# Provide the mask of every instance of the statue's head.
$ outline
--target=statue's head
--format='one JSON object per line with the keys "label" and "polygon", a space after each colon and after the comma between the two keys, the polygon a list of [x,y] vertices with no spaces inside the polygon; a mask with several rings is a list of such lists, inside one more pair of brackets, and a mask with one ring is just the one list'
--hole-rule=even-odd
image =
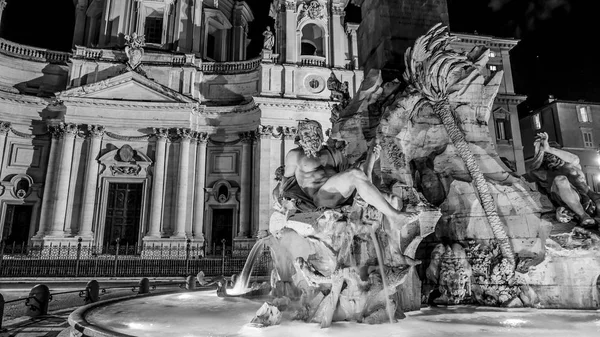
{"label": "statue's head", "polygon": [[553,170],[557,169],[565,164],[565,162],[557,156],[546,152],[544,155],[542,164],[542,168],[548,170]]}
{"label": "statue's head", "polygon": [[314,120],[309,120],[299,121],[297,133],[299,137],[298,143],[303,149],[305,153],[308,157],[316,157],[318,153],[321,149],[323,145],[324,138],[321,124]]}

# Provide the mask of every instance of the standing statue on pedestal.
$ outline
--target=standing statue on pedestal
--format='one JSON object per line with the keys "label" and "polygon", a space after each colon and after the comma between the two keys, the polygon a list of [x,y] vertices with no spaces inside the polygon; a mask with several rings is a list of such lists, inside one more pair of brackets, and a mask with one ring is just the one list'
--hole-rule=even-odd
{"label": "standing statue on pedestal", "polygon": [[349,203],[356,193],[367,203],[374,207],[386,216],[390,223],[397,227],[418,219],[418,214],[401,212],[395,209],[378,189],[371,183],[371,173],[381,150],[379,145],[372,145],[368,151],[366,161],[359,167],[350,167],[342,153],[323,144],[323,134],[321,125],[317,121],[308,120],[299,122],[298,129],[300,147],[290,150],[286,157],[284,171],[278,194],[280,198],[299,200],[299,209],[312,210],[319,208],[336,208]]}
{"label": "standing statue on pedestal", "polygon": [[265,31],[263,33],[264,39],[263,46],[263,50],[265,50],[272,51],[275,43],[274,36],[273,32],[271,31],[270,26],[267,26]]}
{"label": "standing statue on pedestal", "polygon": [[548,135],[544,133],[539,133],[534,143],[535,155],[528,173],[546,192],[557,207],[557,220],[564,222],[570,221],[572,217],[565,207],[571,211],[578,217],[580,226],[588,229],[597,228],[597,224],[593,217],[600,217],[600,194],[594,191],[588,186],[577,155],[549,146]]}

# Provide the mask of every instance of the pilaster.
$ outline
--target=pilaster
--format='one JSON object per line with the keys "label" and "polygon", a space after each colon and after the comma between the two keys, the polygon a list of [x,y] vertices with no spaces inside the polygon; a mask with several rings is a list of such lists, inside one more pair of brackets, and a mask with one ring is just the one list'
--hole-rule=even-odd
{"label": "pilaster", "polygon": [[190,233],[186,229],[187,207],[188,177],[189,173],[190,141],[196,135],[189,129],[182,128],[177,129],[177,133],[180,138],[180,151],[178,173],[176,199],[176,206],[175,227],[174,238],[187,238]]}
{"label": "pilaster", "polygon": [[240,238],[246,238],[250,233],[250,216],[251,218],[250,210],[251,202],[250,198],[251,192],[251,175],[252,171],[251,158],[251,144],[253,136],[253,132],[245,132],[240,135],[242,146],[242,155],[241,174],[240,181],[241,179],[240,200],[240,220],[239,218],[240,228],[237,237]]}
{"label": "pilaster", "polygon": [[343,19],[345,15],[344,9],[341,4],[332,4],[331,17],[330,23],[331,25],[330,31],[331,31],[330,37],[331,41],[333,58],[332,62],[333,66],[337,68],[341,68],[345,67],[346,63],[346,53],[345,34],[343,24]]}
{"label": "pilaster", "polygon": [[82,208],[80,218],[80,223],[79,236],[86,241],[93,241],[93,226],[96,201],[96,194],[98,179],[99,164],[97,158],[101,149],[102,140],[105,130],[103,126],[95,125],[88,125],[88,133],[89,145],[84,182],[84,188]]}
{"label": "pilaster", "polygon": [[0,0],[0,30],[2,26],[2,22],[3,14],[4,10],[7,4],[7,0]]}
{"label": "pilaster", "polygon": [[[287,1],[283,4],[281,9],[284,17],[285,33],[285,63],[297,63],[299,53],[298,48],[297,33],[296,35],[297,26],[296,1]],[[277,32],[278,34],[283,33],[281,32]]]}
{"label": "pilaster", "polygon": [[197,242],[198,241],[204,244],[204,234],[205,230],[204,227],[205,195],[206,171],[206,151],[208,139],[208,134],[200,131],[196,136],[197,145],[196,150],[196,168],[195,175],[193,221],[193,230],[192,228],[193,241]]}
{"label": "pilaster", "polygon": [[54,193],[56,180],[55,176],[56,168],[60,155],[58,146],[59,144],[59,134],[56,127],[51,126],[49,129],[51,137],[50,146],[50,151],[45,178],[42,203],[40,214],[40,219],[38,231],[32,239],[34,241],[41,241],[43,238],[52,222],[51,221],[53,217]]}
{"label": "pilaster", "polygon": [[[75,22],[73,42],[73,48],[77,45],[82,46],[84,43],[84,36],[87,16],[86,15],[86,11],[88,7],[88,0],[77,0],[75,12]],[[1,8],[0,10],[0,18],[1,16]],[[3,0],[0,0],[0,4]]]}
{"label": "pilaster", "polygon": [[259,187],[258,206],[258,238],[268,234],[270,217],[272,207],[271,202],[271,183],[270,185],[272,174],[271,170],[272,152],[271,154],[273,144],[272,140],[273,126],[258,126],[257,135],[260,140],[258,152],[259,158],[259,179],[260,183]]}
{"label": "pilaster", "polygon": [[71,167],[73,160],[73,151],[75,143],[75,138],[79,131],[77,125],[61,123],[56,126],[55,132],[58,133],[60,145],[60,155],[54,197],[54,209],[52,218],[51,229],[47,236],[55,238],[65,237],[65,224],[67,209],[67,204],[69,193],[69,188],[71,176]]}

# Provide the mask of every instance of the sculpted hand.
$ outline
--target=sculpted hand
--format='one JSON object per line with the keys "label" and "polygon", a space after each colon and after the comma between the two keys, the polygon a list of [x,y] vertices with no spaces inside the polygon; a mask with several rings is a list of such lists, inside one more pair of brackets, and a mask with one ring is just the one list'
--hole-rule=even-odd
{"label": "sculpted hand", "polygon": [[374,140],[371,146],[372,155],[371,153],[371,159],[374,161],[378,160],[380,158],[380,154],[382,149],[381,145],[379,144],[377,140]]}
{"label": "sculpted hand", "polygon": [[540,144],[542,152],[543,151],[548,151],[550,147],[549,144],[548,139],[549,137],[547,133],[543,132],[544,133],[538,133],[536,141],[536,145],[539,144]]}

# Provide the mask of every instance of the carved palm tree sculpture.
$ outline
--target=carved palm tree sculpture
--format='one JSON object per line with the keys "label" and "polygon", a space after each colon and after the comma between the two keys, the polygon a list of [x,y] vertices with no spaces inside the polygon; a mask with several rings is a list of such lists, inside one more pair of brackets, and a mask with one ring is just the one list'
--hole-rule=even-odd
{"label": "carved palm tree sculpture", "polygon": [[404,73],[404,79],[407,83],[410,90],[420,93],[423,97],[415,107],[413,114],[419,111],[419,107],[425,104],[431,105],[435,113],[441,120],[451,141],[465,165],[474,183],[478,196],[495,238],[498,242],[503,256],[514,271],[515,263],[515,257],[503,224],[500,219],[495,202],[489,190],[487,183],[463,133],[459,128],[449,101],[449,95],[460,88],[456,84],[467,78],[470,72],[477,71],[473,58],[476,58],[475,62],[486,56],[487,52],[481,52],[481,48],[467,55],[455,52],[447,47],[454,38],[449,35],[447,27],[437,24],[426,34],[417,39],[413,47],[406,50],[405,57],[406,69]]}

